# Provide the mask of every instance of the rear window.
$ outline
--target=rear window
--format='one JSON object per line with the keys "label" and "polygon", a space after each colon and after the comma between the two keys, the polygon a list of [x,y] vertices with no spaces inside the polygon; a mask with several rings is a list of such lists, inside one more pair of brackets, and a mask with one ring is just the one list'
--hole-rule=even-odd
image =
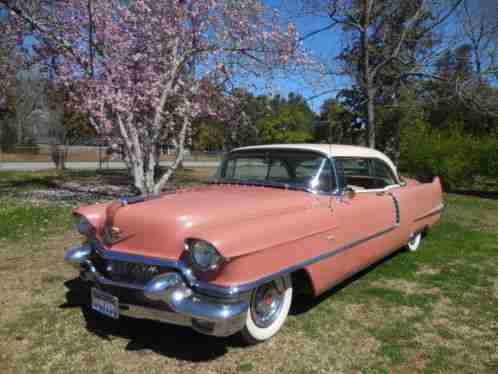
{"label": "rear window", "polygon": [[345,183],[347,187],[357,190],[382,189],[389,186],[398,184],[390,167],[383,161],[379,159],[365,158],[353,158],[335,158],[335,164],[339,171],[344,177]]}

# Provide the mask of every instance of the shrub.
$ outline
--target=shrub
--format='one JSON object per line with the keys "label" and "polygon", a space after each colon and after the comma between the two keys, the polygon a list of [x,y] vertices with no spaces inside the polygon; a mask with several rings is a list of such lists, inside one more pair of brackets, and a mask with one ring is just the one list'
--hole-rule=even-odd
{"label": "shrub", "polygon": [[439,131],[430,129],[426,122],[421,121],[406,129],[402,136],[400,170],[407,175],[413,176],[423,181],[429,181],[435,176],[439,176],[445,188],[450,190],[460,187],[467,187],[473,185],[474,177],[478,175],[483,176],[498,177],[498,140],[494,138],[475,138],[457,131]]}
{"label": "shrub", "polygon": [[[488,139],[482,143],[479,149],[479,165],[480,175],[492,178],[498,178],[498,139]],[[497,135],[498,138],[498,132]]]}

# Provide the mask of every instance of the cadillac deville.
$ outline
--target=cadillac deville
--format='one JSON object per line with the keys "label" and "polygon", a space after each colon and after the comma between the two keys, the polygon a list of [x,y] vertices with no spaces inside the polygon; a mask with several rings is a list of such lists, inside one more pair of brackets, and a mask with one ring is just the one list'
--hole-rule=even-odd
{"label": "cadillac deville", "polygon": [[77,229],[83,237],[82,243],[66,252],[65,260],[77,268],[91,295],[91,306],[97,312],[116,319],[122,316],[149,319],[190,327],[202,333],[221,337],[239,333],[249,344],[268,340],[280,329],[287,317],[294,293],[304,291],[316,296],[382,258],[403,247],[415,252],[419,247],[423,233],[439,220],[443,207],[441,186],[438,177],[428,184],[399,176],[395,166],[387,156],[373,149],[340,145],[301,144],[244,147],[228,152],[209,185],[188,190],[180,190],[150,197],[125,198],[111,203],[81,207],[74,211]]}

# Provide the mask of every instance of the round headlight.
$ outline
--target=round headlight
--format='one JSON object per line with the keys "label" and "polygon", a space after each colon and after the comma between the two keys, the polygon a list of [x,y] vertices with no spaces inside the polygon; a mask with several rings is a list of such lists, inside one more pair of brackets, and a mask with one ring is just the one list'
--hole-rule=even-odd
{"label": "round headlight", "polygon": [[199,270],[204,272],[209,271],[214,271],[218,269],[223,262],[223,258],[218,252],[214,246],[207,242],[202,240],[191,239],[186,241],[186,247],[189,252],[194,266],[196,270]]}
{"label": "round headlight", "polygon": [[75,227],[76,229],[81,235],[86,236],[91,236],[93,232],[93,227],[89,221],[85,217],[78,215],[76,215],[74,219],[75,219]]}

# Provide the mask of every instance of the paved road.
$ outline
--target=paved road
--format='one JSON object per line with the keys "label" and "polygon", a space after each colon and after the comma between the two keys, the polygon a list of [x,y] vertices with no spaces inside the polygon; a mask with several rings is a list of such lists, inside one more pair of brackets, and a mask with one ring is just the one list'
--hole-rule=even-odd
{"label": "paved road", "polygon": [[[0,170],[19,171],[31,171],[53,169],[55,165],[51,162],[0,162]],[[65,166],[69,169],[98,169],[99,165],[98,162],[67,162]],[[184,161],[184,167],[217,167],[219,163],[218,161]],[[116,169],[126,168],[124,162],[110,162],[104,164],[103,168]],[[159,163],[162,166],[167,166],[171,164],[171,161],[163,161]]]}

